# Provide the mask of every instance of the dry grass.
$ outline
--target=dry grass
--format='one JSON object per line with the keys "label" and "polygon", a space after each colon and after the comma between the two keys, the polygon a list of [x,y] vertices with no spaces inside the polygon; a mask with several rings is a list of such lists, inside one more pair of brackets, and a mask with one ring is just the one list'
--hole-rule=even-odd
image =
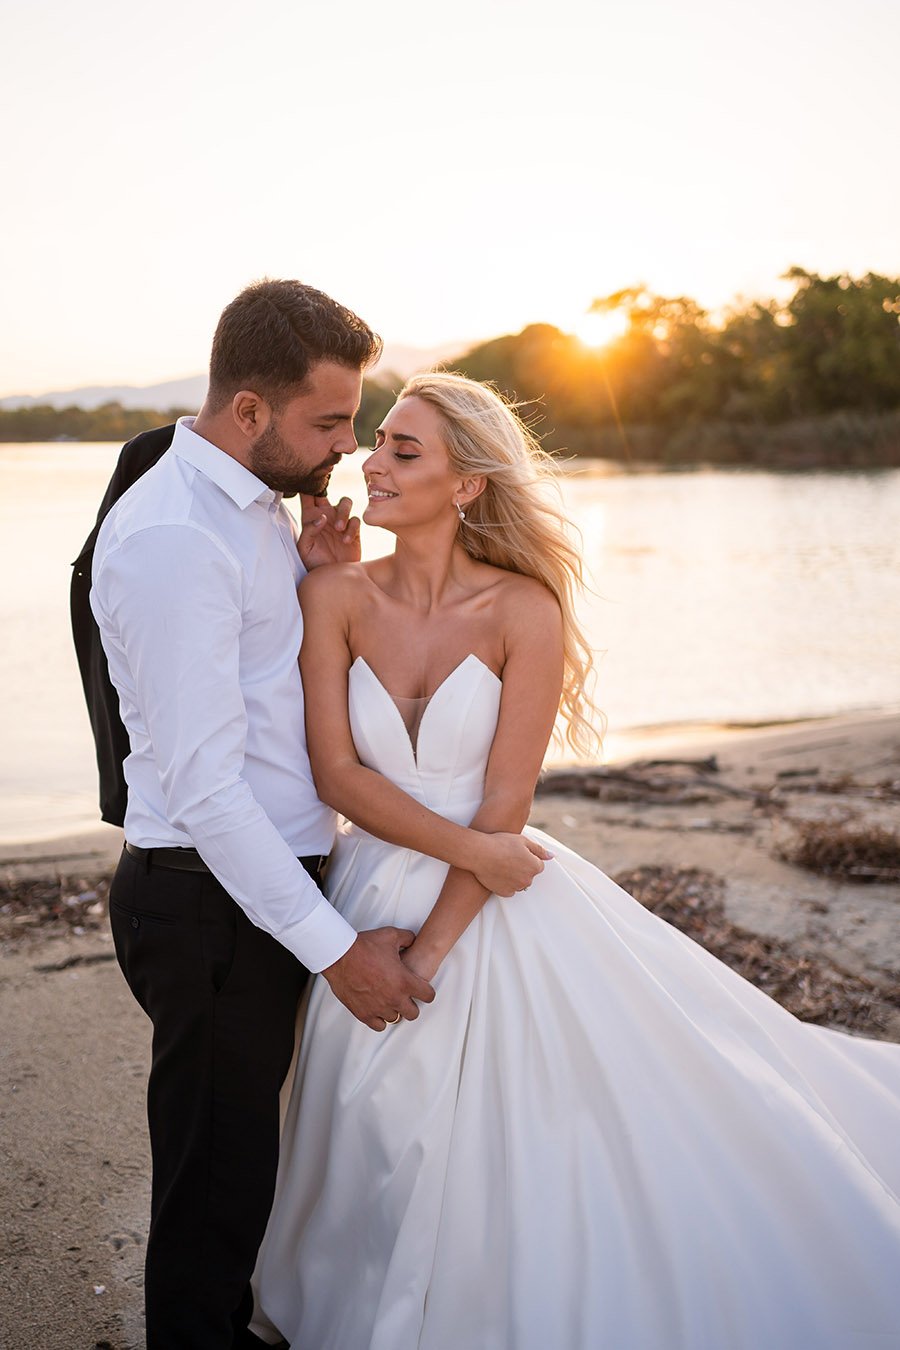
{"label": "dry grass", "polygon": [[[705,870],[645,866],[616,875],[615,881],[649,909],[692,938],[801,1019],[879,1036],[900,1007],[900,984],[879,984],[848,972],[833,962],[808,956],[783,941],[759,935],[733,924],[725,917],[722,878]],[[12,886],[0,884],[0,945],[17,948],[66,931],[78,936],[105,929],[109,881],[60,878],[54,881],[26,882]]]}
{"label": "dry grass", "polygon": [[817,820],[790,820],[793,836],[775,847],[776,855],[787,861],[817,873],[859,882],[900,883],[900,837],[879,825]]}
{"label": "dry grass", "polygon": [[109,880],[103,879],[58,878],[54,880],[23,882],[12,885],[0,883],[0,946],[20,946],[38,937],[54,936],[70,932],[77,936],[105,929]]}
{"label": "dry grass", "polygon": [[900,1007],[900,983],[877,984],[822,958],[813,958],[782,941],[753,933],[730,922],[725,916],[722,879],[701,869],[676,869],[661,867],[642,867],[617,875],[614,880],[653,912],[689,936],[724,963],[769,995],[801,1020],[877,1036],[882,1035]]}

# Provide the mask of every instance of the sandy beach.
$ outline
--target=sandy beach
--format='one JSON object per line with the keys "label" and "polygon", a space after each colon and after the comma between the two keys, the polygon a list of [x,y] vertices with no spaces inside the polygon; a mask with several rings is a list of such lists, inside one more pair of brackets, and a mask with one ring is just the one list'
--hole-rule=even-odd
{"label": "sandy beach", "polygon": [[[612,739],[604,771],[549,775],[536,800],[531,822],[578,850],[640,898],[751,973],[805,1016],[900,1042],[900,878],[883,841],[900,834],[900,713],[890,711],[742,729],[694,726]],[[149,1201],[149,1164],[143,1110],[150,1027],[128,992],[114,959],[105,913],[105,884],[121,846],[121,832],[100,826],[87,834],[2,850],[0,854],[0,1023],[3,1027],[2,1090],[2,1248],[0,1252],[0,1345],[15,1350],[137,1350],[142,1344],[141,1271]],[[817,826],[833,839],[881,840],[883,854],[827,874],[790,861],[800,843],[818,840]]]}

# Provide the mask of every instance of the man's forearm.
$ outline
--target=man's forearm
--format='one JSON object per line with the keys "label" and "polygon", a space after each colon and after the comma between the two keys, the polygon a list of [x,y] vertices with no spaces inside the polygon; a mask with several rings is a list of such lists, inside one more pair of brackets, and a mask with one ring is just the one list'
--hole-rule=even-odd
{"label": "man's forearm", "polygon": [[176,790],[169,796],[171,820],[191,837],[198,852],[217,879],[255,925],[268,932],[312,971],[321,970],[340,958],[355,941],[356,932],[328,902],[257,802],[245,780],[239,782],[179,810]]}

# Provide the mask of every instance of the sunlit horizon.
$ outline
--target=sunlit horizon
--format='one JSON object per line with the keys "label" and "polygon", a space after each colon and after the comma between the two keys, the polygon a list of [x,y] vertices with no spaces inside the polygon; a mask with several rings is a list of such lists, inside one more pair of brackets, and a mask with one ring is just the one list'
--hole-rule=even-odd
{"label": "sunlit horizon", "polygon": [[[600,352],[614,344],[629,328],[625,308],[603,313],[592,312],[591,305],[603,289],[585,290],[584,295],[533,314],[518,312],[513,322],[454,337],[426,327],[418,337],[384,328],[364,310],[362,314],[381,335],[387,348],[409,349],[426,354],[437,350],[440,361],[460,356],[480,343],[521,331],[531,325],[549,324],[580,340],[587,348]],[[82,369],[83,376],[54,382],[46,377],[33,382],[31,387],[16,386],[0,377],[0,398],[12,396],[36,396],[44,393],[97,386],[117,385],[138,387],[193,377],[206,371],[209,344],[218,311],[210,316],[210,327],[193,363],[174,368],[167,364],[164,354],[151,356],[139,367],[126,374],[117,358],[102,369],[70,366],[68,353],[64,368]],[[670,287],[648,285],[643,279],[628,283],[660,295],[689,295],[706,310],[713,324],[721,323],[732,309],[756,301],[785,300],[794,287],[783,279],[787,266],[767,283],[748,288],[705,293]],[[336,297],[349,304],[352,299],[335,291]],[[316,278],[303,277],[310,284],[319,284]],[[381,371],[389,370],[389,362],[381,362]],[[248,275],[242,285],[257,278]],[[868,266],[859,272],[879,270]],[[50,365],[42,365],[42,370],[49,371]],[[803,266],[803,259],[792,261]],[[624,284],[609,290],[624,289]],[[900,256],[896,270],[900,273]]]}
{"label": "sunlit horizon", "polygon": [[[713,313],[743,298],[777,297],[792,264],[821,273],[900,275],[900,177],[889,172],[900,105],[893,64],[900,37],[900,6],[859,0],[850,14],[838,0],[762,1],[749,12],[706,0],[635,0],[627,6],[572,0],[462,0],[437,14],[405,0],[289,9],[261,0],[251,17],[226,0],[160,0],[151,14],[94,0],[62,11],[39,0],[6,16],[7,68],[0,97],[7,135],[0,341],[0,396],[91,386],[151,384],[203,371],[217,315],[242,286],[261,276],[298,276],[354,308],[392,345],[464,347],[544,321],[601,346],[613,331],[586,317],[594,297],[641,284],[660,296],[688,295]],[[847,61],[848,44],[867,53],[865,62]]]}
{"label": "sunlit horizon", "polygon": [[[440,363],[461,356],[481,343],[519,332],[530,325],[550,324],[564,334],[578,339],[584,347],[599,354],[611,347],[629,330],[627,306],[597,313],[588,305],[579,309],[564,309],[552,315],[537,315],[510,327],[464,337],[420,343],[390,336],[385,337],[385,355],[369,372],[376,380],[383,375],[395,373],[391,365],[392,351],[398,350],[408,359],[408,353],[421,353],[423,365]],[[207,370],[205,356],[200,356],[192,369],[170,370],[162,366],[151,376],[143,370],[129,377],[105,378],[95,373],[86,377],[77,385],[70,382],[52,388],[45,382],[38,388],[0,387],[0,398],[15,396],[34,397],[43,394],[105,386],[142,387],[193,378]],[[792,288],[780,277],[768,291],[735,294],[718,304],[706,307],[710,322],[715,326],[721,324],[733,308],[748,304],[755,300],[785,299]]]}

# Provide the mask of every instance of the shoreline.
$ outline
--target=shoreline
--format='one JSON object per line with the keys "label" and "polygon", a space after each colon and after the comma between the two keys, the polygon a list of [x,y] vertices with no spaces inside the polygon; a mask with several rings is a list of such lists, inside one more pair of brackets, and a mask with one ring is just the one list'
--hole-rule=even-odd
{"label": "shoreline", "polygon": [[[779,420],[734,420],[709,415],[686,423],[602,423],[589,428],[570,425],[558,434],[548,433],[548,447],[564,466],[581,463],[596,467],[601,475],[728,469],[779,472],[892,470],[900,467],[900,409],[871,412],[853,408],[786,417]],[[163,410],[120,407],[113,428],[100,414],[100,405],[92,406],[0,408],[0,448],[39,445],[121,445],[140,431],[164,425],[195,409],[177,407]],[[369,385],[376,398],[386,394],[388,407],[394,396],[376,380]],[[359,429],[365,443],[371,440],[375,422]],[[565,426],[564,408],[553,419]]]}
{"label": "shoreline", "polygon": [[[883,707],[842,713],[749,722],[698,721],[657,723],[606,731],[603,759],[586,765],[565,762],[547,765],[543,779],[591,768],[620,767],[633,760],[679,757],[694,758],[728,750],[743,756],[742,746],[752,753],[755,747],[771,749],[776,755],[782,739],[799,753],[822,732],[849,737],[878,726],[890,727],[900,716],[900,703]],[[0,839],[0,880],[53,878],[65,873],[95,876],[114,869],[124,841],[123,831],[117,827],[98,820],[75,829],[52,829],[28,838]]]}
{"label": "shoreline", "polygon": [[646,724],[606,733],[604,764],[621,764],[624,760],[644,756],[653,757],[679,753],[691,755],[705,753],[713,746],[723,748],[743,743],[753,744],[753,738],[789,736],[799,745],[810,735],[823,730],[844,734],[874,723],[886,724],[900,717],[900,701],[896,704],[838,713],[743,722],[721,721],[695,721]]}
{"label": "shoreline", "polygon": [[[586,857],[649,907],[688,921],[685,930],[747,974],[764,966],[779,978],[761,986],[811,1020],[900,1042],[900,883],[821,874],[786,860],[779,848],[805,822],[889,832],[896,839],[900,780],[900,710],[886,710],[740,728],[709,725],[630,736],[627,754],[607,756],[601,768],[550,771],[536,796],[530,823]],[[104,906],[105,883],[121,847],[121,831],[100,824],[92,830],[0,849],[0,880],[7,887],[0,908],[0,1016],[4,1029],[0,1188],[4,1225],[0,1281],[0,1343],[21,1350],[70,1350],[77,1346],[137,1350],[142,1344],[142,1270],[149,1204],[149,1154],[143,1117],[150,1025],[132,998],[117,967]]]}

